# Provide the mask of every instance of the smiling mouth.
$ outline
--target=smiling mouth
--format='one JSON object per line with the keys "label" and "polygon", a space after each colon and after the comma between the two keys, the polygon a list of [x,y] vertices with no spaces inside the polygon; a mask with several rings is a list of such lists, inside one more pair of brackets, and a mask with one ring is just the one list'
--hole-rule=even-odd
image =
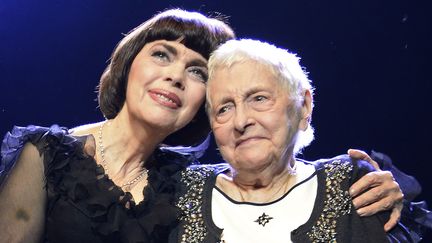
{"label": "smiling mouth", "polygon": [[173,108],[171,109],[176,109],[182,106],[181,102],[179,98],[176,94],[169,92],[161,90],[153,90],[149,92],[151,98],[158,103],[166,107]]}
{"label": "smiling mouth", "polygon": [[251,138],[242,139],[236,142],[236,146],[239,146],[246,145],[252,142],[255,142],[262,139],[261,137],[249,137]]}
{"label": "smiling mouth", "polygon": [[166,101],[170,102],[175,103],[174,101],[167,97],[160,94],[156,94],[158,97],[165,101]]}

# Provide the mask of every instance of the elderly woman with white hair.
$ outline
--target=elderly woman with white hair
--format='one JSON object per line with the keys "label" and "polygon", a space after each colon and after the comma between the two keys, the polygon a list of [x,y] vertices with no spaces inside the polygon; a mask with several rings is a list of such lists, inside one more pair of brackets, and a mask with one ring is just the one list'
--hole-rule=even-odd
{"label": "elderly woman with white hair", "polygon": [[[310,162],[295,158],[296,154],[313,140],[313,129],[310,123],[313,107],[313,88],[296,55],[269,44],[253,40],[231,40],[219,47],[212,55],[209,61],[209,78],[207,89],[207,111],[216,142],[226,163],[214,165],[198,165],[189,168],[181,174],[185,193],[179,197],[178,205],[183,211],[182,223],[172,237],[173,241],[188,242],[223,242],[227,243],[252,242],[384,242],[393,239],[387,235],[383,226],[388,218],[388,212],[382,212],[370,217],[362,217],[355,211],[348,190],[353,183],[368,172],[374,170],[370,164],[361,160],[355,160],[346,155]],[[393,230],[402,230],[399,225]]]}

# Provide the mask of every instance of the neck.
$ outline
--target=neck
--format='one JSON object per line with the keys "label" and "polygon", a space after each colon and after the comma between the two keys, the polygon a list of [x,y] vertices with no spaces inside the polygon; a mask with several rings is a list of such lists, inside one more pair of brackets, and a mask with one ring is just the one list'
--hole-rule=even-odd
{"label": "neck", "polygon": [[132,121],[131,119],[125,118],[119,115],[117,117],[106,122],[102,131],[102,140],[105,151],[104,155],[109,168],[113,175],[119,174],[119,176],[126,175],[142,168],[144,161],[144,167],[146,162],[156,148],[159,143],[163,140],[163,136],[156,136],[150,132],[151,130],[142,125],[142,123]]}
{"label": "neck", "polygon": [[295,160],[293,156],[283,157],[279,159],[281,161],[275,161],[267,163],[264,167],[258,168],[250,168],[244,169],[240,168],[232,169],[232,176],[233,180],[236,184],[240,185],[245,188],[254,188],[267,187],[270,185],[274,184],[275,181],[278,181],[281,176],[292,174],[292,169],[295,164]]}
{"label": "neck", "polygon": [[259,203],[264,203],[273,201],[279,198],[289,190],[295,182],[295,175],[292,169],[295,163],[294,157],[279,168],[274,168],[257,172],[233,172],[231,179],[228,177],[224,178],[230,180],[231,184],[228,195],[232,196],[235,200]]}

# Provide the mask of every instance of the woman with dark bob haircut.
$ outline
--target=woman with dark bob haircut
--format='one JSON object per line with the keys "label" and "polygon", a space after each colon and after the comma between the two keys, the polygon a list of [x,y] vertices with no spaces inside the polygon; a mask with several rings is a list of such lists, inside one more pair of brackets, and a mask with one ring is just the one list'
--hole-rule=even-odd
{"label": "woman with dark bob haircut", "polygon": [[[82,126],[69,130],[55,125],[49,128],[33,126],[15,128],[6,135],[2,147],[0,206],[0,242],[167,242],[169,233],[176,224],[180,212],[175,206],[175,194],[178,184],[174,175],[191,163],[202,153],[203,147],[185,148],[176,150],[161,144],[172,144],[178,141],[182,144],[189,145],[202,142],[209,132],[208,122],[204,112],[205,86],[207,79],[207,61],[211,53],[220,44],[235,37],[232,29],[221,21],[203,16],[202,14],[175,9],[162,12],[135,28],[120,41],[113,54],[110,62],[102,76],[99,87],[99,106],[107,121]],[[192,120],[193,132],[182,129]],[[167,136],[180,130],[180,133],[166,140]]]}
{"label": "woman with dark bob haircut", "polygon": [[[211,52],[220,44],[229,39],[234,38],[234,33],[229,26],[218,20],[205,17],[198,13],[188,13],[188,15],[180,15],[172,14],[180,11],[166,11],[145,22],[131,31],[118,45],[113,54],[110,63],[104,72],[100,81],[98,98],[101,111],[107,119],[111,119],[116,116],[124,104],[129,71],[133,60],[145,44],[153,41],[162,39],[172,41],[181,39],[181,43],[187,47],[201,54],[205,59],[209,58]],[[166,139],[166,142],[171,145],[177,144],[186,145],[196,144],[202,140],[203,136],[207,136],[210,129],[208,124],[204,106],[204,103],[200,108],[194,120],[186,128],[179,131]]]}
{"label": "woman with dark bob haircut", "polygon": [[[188,165],[196,163],[205,150],[209,127],[204,108],[206,82],[208,76],[207,61],[211,53],[221,44],[235,37],[232,29],[221,21],[198,13],[175,9],[159,13],[133,30],[122,39],[114,51],[110,63],[102,75],[99,86],[99,104],[106,121],[80,126],[69,130],[55,125],[48,128],[36,126],[16,127],[5,136],[1,149],[2,159],[0,166],[0,233],[2,242],[167,242],[170,232],[179,224],[180,210],[175,206],[180,190],[180,174]],[[379,200],[369,195],[362,199],[369,208],[376,211],[385,204],[398,202],[399,189],[388,174],[371,174],[377,183],[373,185],[368,181],[362,181],[365,188],[374,186],[385,196]],[[178,148],[172,145],[185,145]]]}

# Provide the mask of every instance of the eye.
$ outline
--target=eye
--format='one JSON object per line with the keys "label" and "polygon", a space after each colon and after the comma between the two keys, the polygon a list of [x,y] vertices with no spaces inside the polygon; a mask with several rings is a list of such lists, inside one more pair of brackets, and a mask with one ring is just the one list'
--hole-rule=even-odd
{"label": "eye", "polygon": [[215,121],[221,124],[224,123],[228,122],[233,115],[233,114],[235,110],[235,105],[231,102],[227,102],[229,103],[225,103],[220,106],[215,107],[215,112],[216,114],[214,115]]}
{"label": "eye", "polygon": [[206,83],[208,79],[208,73],[207,68],[202,67],[198,67],[197,66],[193,67],[190,67],[189,69],[189,73],[199,80],[204,83]]}
{"label": "eye", "polygon": [[220,116],[226,113],[231,109],[232,105],[225,105],[223,106],[217,110],[217,116]]}
{"label": "eye", "polygon": [[168,53],[164,51],[158,50],[156,50],[151,53],[151,56],[156,58],[161,61],[168,61],[166,62],[170,61],[170,57]]}
{"label": "eye", "polygon": [[258,111],[264,111],[270,109],[274,103],[273,96],[267,92],[260,92],[250,96],[248,99],[248,104],[254,109]]}
{"label": "eye", "polygon": [[267,100],[268,98],[262,95],[258,95],[254,97],[253,100],[257,102],[263,102]]}

